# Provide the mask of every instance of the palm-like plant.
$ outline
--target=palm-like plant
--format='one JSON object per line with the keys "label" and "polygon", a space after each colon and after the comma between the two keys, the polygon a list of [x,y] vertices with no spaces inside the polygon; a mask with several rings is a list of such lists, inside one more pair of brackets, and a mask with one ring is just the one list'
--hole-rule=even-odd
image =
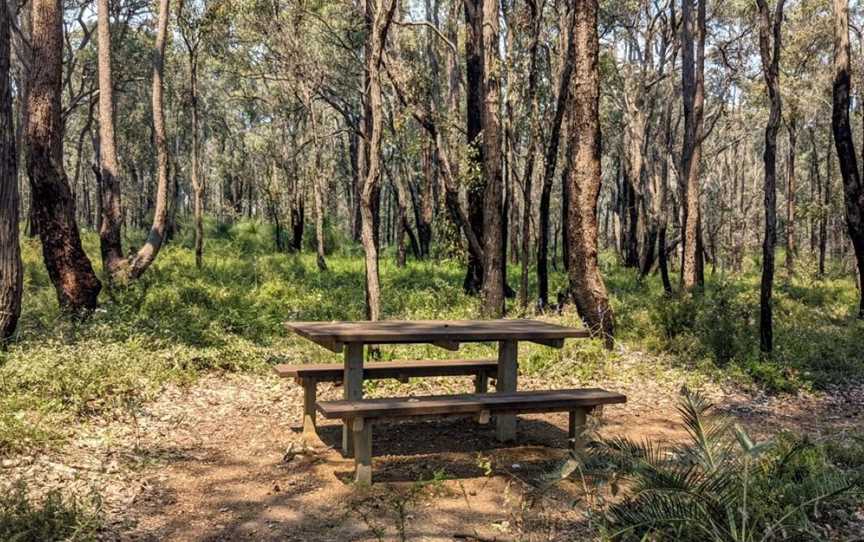
{"label": "palm-like plant", "polygon": [[623,438],[600,440],[588,449],[581,461],[590,479],[610,484],[614,495],[623,483],[629,495],[601,509],[601,517],[609,538],[619,540],[690,540],[726,542],[765,542],[771,540],[813,540],[822,538],[811,519],[818,514],[821,504],[861,487],[862,473],[847,473],[824,460],[819,467],[795,471],[796,461],[815,446],[807,441],[755,443],[745,431],[728,417],[716,413],[711,403],[702,394],[683,388],[678,408],[689,436],[683,445],[671,446],[651,441],[637,442]]}

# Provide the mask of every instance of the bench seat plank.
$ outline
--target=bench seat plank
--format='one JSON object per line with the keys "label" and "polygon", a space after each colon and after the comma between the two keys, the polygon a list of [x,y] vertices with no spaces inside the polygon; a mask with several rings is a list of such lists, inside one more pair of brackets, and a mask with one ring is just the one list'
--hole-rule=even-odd
{"label": "bench seat plank", "polygon": [[[491,375],[497,370],[497,359],[481,359],[479,360],[435,360],[380,362],[373,362],[365,364],[363,368],[363,379],[380,379],[410,377],[455,376],[473,375],[483,370]],[[343,364],[332,364],[277,365],[274,369],[278,376],[292,378],[306,378],[321,381],[342,381],[344,372]]]}
{"label": "bench seat plank", "polygon": [[525,391],[508,393],[388,398],[375,399],[323,401],[318,402],[318,410],[327,418],[364,418],[403,417],[435,415],[471,414],[486,411],[493,413],[512,413],[557,412],[570,411],[576,408],[625,403],[626,396],[596,388],[541,391]]}

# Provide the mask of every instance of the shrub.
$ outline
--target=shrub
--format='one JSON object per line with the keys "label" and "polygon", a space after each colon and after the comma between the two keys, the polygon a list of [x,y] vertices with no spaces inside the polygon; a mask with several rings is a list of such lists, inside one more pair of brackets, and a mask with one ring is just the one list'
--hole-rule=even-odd
{"label": "shrub", "polygon": [[825,537],[821,523],[837,527],[843,516],[840,512],[850,508],[860,495],[864,477],[864,455],[844,447],[842,454],[830,446],[784,433],[771,441],[757,443],[739,426],[726,417],[713,412],[713,406],[700,394],[684,389],[678,408],[690,439],[682,445],[673,445],[651,441],[638,442],[624,438],[601,440],[587,452],[584,461],[585,469],[594,479],[596,488],[608,485],[615,492],[623,486],[628,493],[624,498],[610,504],[602,500],[595,511],[609,538],[617,540],[653,540],[746,542],[776,540],[811,540]]}

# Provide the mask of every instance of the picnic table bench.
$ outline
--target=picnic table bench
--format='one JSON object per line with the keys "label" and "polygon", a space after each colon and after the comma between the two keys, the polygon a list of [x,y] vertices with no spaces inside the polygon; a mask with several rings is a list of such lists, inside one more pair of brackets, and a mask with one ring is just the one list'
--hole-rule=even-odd
{"label": "picnic table bench", "polygon": [[[517,391],[518,365],[518,341],[526,341],[561,349],[565,339],[589,337],[587,331],[534,320],[463,320],[456,321],[300,322],[286,322],[287,329],[336,353],[344,353],[344,364],[277,366],[276,370],[281,376],[296,378],[304,388],[304,432],[315,432],[315,408],[326,417],[343,419],[342,447],[346,456],[355,456],[357,482],[371,482],[371,420],[382,418],[397,418],[430,416],[479,415],[482,422],[495,413],[496,435],[501,442],[513,440],[516,434],[516,413],[570,411],[570,438],[574,443],[585,422],[586,415],[597,406],[625,402],[623,395],[597,389],[581,389],[550,391]],[[363,399],[363,379],[390,378],[406,379],[415,376],[471,375],[475,375],[475,393],[460,395]],[[398,344],[431,344],[454,352],[467,342],[498,342],[498,360],[413,361],[364,363],[364,349],[367,345]],[[316,387],[318,381],[343,382],[345,399],[338,401],[318,401]],[[486,381],[495,377],[496,394],[488,394]]]}
{"label": "picnic table bench", "polygon": [[[478,360],[436,360],[412,361],[374,362],[363,366],[363,380],[397,379],[403,382],[410,378],[423,377],[458,376],[474,376],[474,386],[477,393],[487,392],[489,378],[496,379],[498,364],[496,359],[480,359]],[[342,364],[310,364],[294,365],[280,364],[274,368],[277,375],[287,378],[294,378],[304,390],[303,433],[307,438],[317,433],[316,418],[317,384],[321,382],[341,383],[344,379],[344,369]]]}
{"label": "picnic table bench", "polygon": [[568,437],[571,448],[576,449],[581,446],[581,435],[586,424],[586,416],[595,408],[602,405],[627,402],[624,395],[595,388],[486,394],[480,393],[460,395],[324,401],[318,403],[318,410],[327,418],[339,418],[352,428],[355,445],[355,481],[361,483],[372,483],[371,459],[372,455],[372,420],[383,418],[398,418],[431,416],[452,416],[479,415],[482,423],[492,415],[526,413],[569,412]]}

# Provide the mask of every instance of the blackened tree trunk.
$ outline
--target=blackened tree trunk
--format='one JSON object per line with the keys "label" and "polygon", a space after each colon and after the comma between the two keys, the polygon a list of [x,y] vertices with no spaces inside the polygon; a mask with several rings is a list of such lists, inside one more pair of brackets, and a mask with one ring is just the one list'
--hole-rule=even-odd
{"label": "blackened tree trunk", "polygon": [[[483,171],[482,117],[484,104],[483,73],[483,0],[464,0],[466,24],[466,133],[469,147],[468,170],[465,174],[468,180],[466,188],[467,193],[469,224],[475,237],[480,240],[484,240],[484,200],[486,188],[486,178]],[[476,252],[469,245],[468,262],[463,287],[466,293],[475,294],[480,292],[484,281],[484,255]]]}
{"label": "blackened tree trunk", "polygon": [[[864,229],[864,192],[853,141],[849,115],[851,82],[850,48],[849,39],[849,11],[848,0],[834,0],[834,70],[833,87],[832,128],[843,184],[847,227],[852,243],[858,267],[859,277],[859,284],[864,284]],[[864,318],[864,288],[859,288],[860,298],[858,318]]]}
{"label": "blackened tree trunk", "polygon": [[82,315],[96,307],[101,284],[95,274],[90,261],[82,247],[75,217],[74,203],[63,166],[61,107],[62,72],[61,67],[63,51],[62,22],[63,12],[60,0],[32,0],[31,8],[32,22],[31,50],[32,66],[26,109],[25,141],[27,146],[27,169],[30,182],[34,216],[42,244],[43,257],[50,278],[55,287],[61,309],[77,315]]}
{"label": "blackened tree trunk", "polygon": [[0,4],[0,349],[15,331],[20,314],[23,279],[23,270],[20,252],[19,237],[19,196],[16,148],[16,134],[13,123],[12,96],[12,87],[10,75],[11,25],[12,16],[7,3]]}
{"label": "blackened tree trunk", "polygon": [[97,5],[98,69],[99,99],[99,174],[101,219],[99,224],[100,246],[103,268],[110,281],[121,279],[125,275],[128,263],[123,254],[121,230],[123,220],[121,202],[121,187],[114,129],[113,83],[111,53],[110,16],[108,0],[98,0]]}
{"label": "blackened tree trunk", "polygon": [[129,270],[129,278],[135,279],[141,276],[156,259],[167,233],[169,204],[169,156],[165,125],[163,86],[165,52],[169,13],[169,0],[160,0],[156,39],[152,62],[152,106],[154,137],[157,159],[157,191],[153,222],[146,241],[130,261]]}
{"label": "blackened tree trunk", "polygon": [[599,104],[599,69],[598,65],[599,43],[597,26],[598,0],[584,0],[575,5],[574,43],[576,51],[576,68],[571,91],[573,96],[572,112],[573,122],[569,136],[574,159],[569,178],[565,180],[569,185],[569,216],[568,225],[570,290],[580,315],[592,332],[602,337],[607,348],[612,348],[614,327],[613,316],[605,285],[598,266],[598,225],[596,212],[601,180],[601,150]]}
{"label": "blackened tree trunk", "polygon": [[570,97],[570,83],[574,69],[575,51],[572,37],[574,20],[572,7],[570,8],[566,32],[567,45],[558,88],[555,113],[553,119],[544,159],[544,170],[539,209],[538,243],[537,254],[538,302],[540,310],[549,305],[548,268],[548,252],[550,232],[550,203],[559,150],[561,130]]}
{"label": "blackened tree trunk", "polygon": [[765,0],[756,0],[759,11],[759,44],[763,75],[765,80],[770,107],[769,117],[765,130],[765,147],[763,155],[764,167],[764,189],[765,223],[760,301],[760,350],[769,355],[773,349],[772,297],[775,262],[776,228],[776,139],[781,120],[781,102],[779,78],[779,69],[781,45],[781,28],[783,17],[784,0],[778,0],[773,17]]}

